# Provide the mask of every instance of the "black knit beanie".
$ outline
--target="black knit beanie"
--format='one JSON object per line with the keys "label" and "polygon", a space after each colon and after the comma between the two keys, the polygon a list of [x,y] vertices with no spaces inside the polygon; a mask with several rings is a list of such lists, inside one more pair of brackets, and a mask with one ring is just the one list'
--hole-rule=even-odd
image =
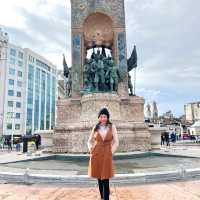
{"label": "black knit beanie", "polygon": [[107,108],[103,108],[99,111],[98,115],[98,119],[102,113],[103,114],[106,115],[109,120],[110,115],[108,109]]}

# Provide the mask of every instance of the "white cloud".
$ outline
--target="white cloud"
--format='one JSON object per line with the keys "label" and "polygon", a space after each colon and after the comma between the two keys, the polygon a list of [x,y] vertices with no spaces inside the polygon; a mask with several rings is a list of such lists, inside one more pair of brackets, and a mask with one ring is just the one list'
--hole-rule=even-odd
{"label": "white cloud", "polygon": [[9,0],[5,1],[5,2],[1,4],[0,11],[0,25],[10,26],[15,27],[24,27],[24,17],[18,14],[15,9],[16,9],[15,5],[14,5],[12,0]]}
{"label": "white cloud", "polygon": [[11,42],[23,47],[28,47],[41,54],[54,63],[60,68],[62,68],[62,55],[64,52],[67,56],[69,65],[71,64],[71,57],[70,53],[71,49],[70,30],[70,0],[56,0],[58,1],[50,0],[39,0],[31,1],[19,0],[17,4],[12,0],[8,0],[4,2],[4,7],[0,7],[0,23],[5,29],[9,34]]}
{"label": "white cloud", "polygon": [[153,100],[157,99],[158,96],[161,95],[161,91],[157,90],[153,90],[145,88],[138,88],[136,92],[138,93],[142,93],[145,94],[146,98],[146,101],[148,102],[155,101]]}

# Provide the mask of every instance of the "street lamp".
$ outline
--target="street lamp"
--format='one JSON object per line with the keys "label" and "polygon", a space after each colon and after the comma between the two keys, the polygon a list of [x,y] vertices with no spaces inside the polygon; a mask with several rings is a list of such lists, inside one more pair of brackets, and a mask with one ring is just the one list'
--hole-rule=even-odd
{"label": "street lamp", "polygon": [[[15,113],[16,112],[12,112],[12,122],[14,118],[14,123],[13,121],[14,127],[13,127],[12,131],[11,144],[13,150],[13,137],[14,133],[13,129],[15,130],[15,121],[16,115],[15,117]],[[12,110],[14,111],[14,109]],[[14,106],[13,105],[13,107],[14,107]]]}

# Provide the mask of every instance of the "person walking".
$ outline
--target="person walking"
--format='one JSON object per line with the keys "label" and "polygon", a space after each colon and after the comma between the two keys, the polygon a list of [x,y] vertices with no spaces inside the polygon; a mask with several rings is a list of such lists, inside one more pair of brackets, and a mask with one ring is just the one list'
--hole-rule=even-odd
{"label": "person walking", "polygon": [[7,138],[8,151],[12,151],[12,145],[11,138]]}
{"label": "person walking", "polygon": [[165,134],[166,147],[170,147],[170,139],[169,132],[166,131]]}
{"label": "person walking", "polygon": [[165,143],[165,135],[164,134],[166,133],[161,133],[161,145],[162,147]]}
{"label": "person walking", "polygon": [[99,111],[98,116],[98,122],[93,128],[90,135],[87,143],[90,154],[90,156],[88,168],[88,176],[95,178],[97,178],[97,181],[101,198],[103,200],[109,200],[110,190],[109,183],[109,179],[113,177],[115,174],[115,169],[113,159],[113,155],[119,145],[119,141],[116,126],[112,123],[110,121],[110,114],[107,108],[103,108]]}

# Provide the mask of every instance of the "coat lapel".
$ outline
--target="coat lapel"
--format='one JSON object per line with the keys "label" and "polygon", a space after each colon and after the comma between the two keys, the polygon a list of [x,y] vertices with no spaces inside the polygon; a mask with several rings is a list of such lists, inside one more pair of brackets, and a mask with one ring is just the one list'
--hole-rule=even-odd
{"label": "coat lapel", "polygon": [[99,130],[97,131],[99,136],[100,136],[101,140],[104,142],[108,136],[110,131],[110,123],[108,126],[108,130],[107,130],[104,140],[102,137],[100,133],[99,134]]}

